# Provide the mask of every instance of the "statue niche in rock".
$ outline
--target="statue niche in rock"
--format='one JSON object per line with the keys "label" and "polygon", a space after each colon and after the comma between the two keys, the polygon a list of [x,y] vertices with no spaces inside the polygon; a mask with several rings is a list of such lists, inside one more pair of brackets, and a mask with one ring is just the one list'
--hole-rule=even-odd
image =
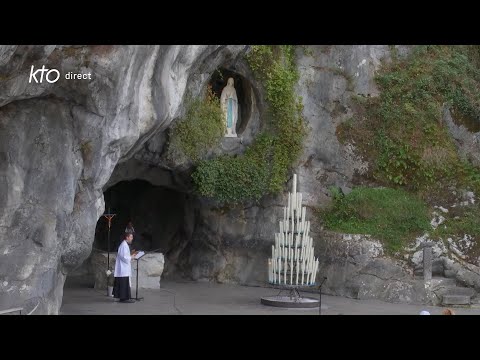
{"label": "statue niche in rock", "polygon": [[236,125],[238,118],[238,101],[236,91],[234,87],[234,78],[229,78],[226,85],[222,91],[220,100],[222,109],[226,123],[226,132],[225,137],[237,137],[236,130]]}

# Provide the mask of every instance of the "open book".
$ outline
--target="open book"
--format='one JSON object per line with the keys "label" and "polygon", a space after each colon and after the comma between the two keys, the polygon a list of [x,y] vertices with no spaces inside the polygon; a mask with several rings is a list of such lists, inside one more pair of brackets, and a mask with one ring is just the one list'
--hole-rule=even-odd
{"label": "open book", "polygon": [[135,255],[134,259],[138,260],[139,259],[145,255],[145,252],[144,251],[140,251]]}

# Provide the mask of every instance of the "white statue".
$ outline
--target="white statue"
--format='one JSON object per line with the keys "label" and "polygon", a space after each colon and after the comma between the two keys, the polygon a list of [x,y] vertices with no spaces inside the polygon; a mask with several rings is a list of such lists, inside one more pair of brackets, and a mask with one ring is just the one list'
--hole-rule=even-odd
{"label": "white statue", "polygon": [[236,91],[234,87],[234,78],[228,78],[227,85],[222,91],[220,100],[226,123],[226,132],[225,137],[237,137],[236,130],[236,125],[238,117],[238,101]]}

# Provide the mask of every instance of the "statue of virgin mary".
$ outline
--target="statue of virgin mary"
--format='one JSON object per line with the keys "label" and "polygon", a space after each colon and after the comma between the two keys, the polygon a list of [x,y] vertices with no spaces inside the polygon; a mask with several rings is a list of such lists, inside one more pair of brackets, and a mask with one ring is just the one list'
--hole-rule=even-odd
{"label": "statue of virgin mary", "polygon": [[226,123],[226,132],[225,137],[237,137],[236,130],[236,125],[238,117],[238,101],[236,91],[234,87],[234,78],[229,78],[227,84],[222,91],[220,100]]}

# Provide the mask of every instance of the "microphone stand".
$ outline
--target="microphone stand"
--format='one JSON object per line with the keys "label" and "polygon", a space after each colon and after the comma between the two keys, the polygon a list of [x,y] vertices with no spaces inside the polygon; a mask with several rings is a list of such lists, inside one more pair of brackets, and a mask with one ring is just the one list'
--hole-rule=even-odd
{"label": "microphone stand", "polygon": [[322,281],[319,286],[319,315],[321,315],[321,288],[324,282],[326,281],[327,277],[324,277]]}

